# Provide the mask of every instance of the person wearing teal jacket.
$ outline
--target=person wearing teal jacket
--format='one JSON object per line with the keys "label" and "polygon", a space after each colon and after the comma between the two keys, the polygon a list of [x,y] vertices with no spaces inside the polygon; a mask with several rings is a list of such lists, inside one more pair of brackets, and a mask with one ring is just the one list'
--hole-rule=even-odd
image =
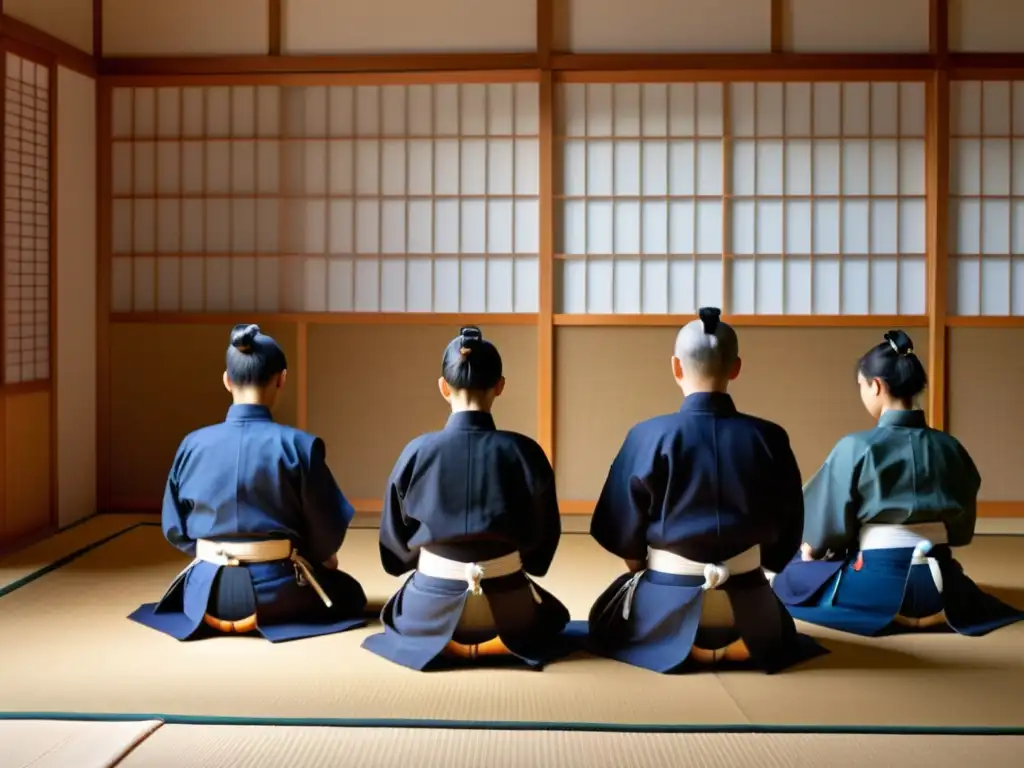
{"label": "person wearing teal jacket", "polygon": [[892,330],[858,362],[858,381],[863,405],[877,422],[875,429],[848,435],[838,442],[823,465],[804,487],[805,513],[804,540],[800,553],[773,580],[773,589],[796,619],[868,637],[893,631],[947,628],[964,635],[979,636],[1024,619],[1024,613],[982,591],[964,572],[951,550],[972,543],[981,477],[967,450],[951,435],[928,427],[924,412],[913,407],[914,399],[926,388],[928,378],[907,333]]}

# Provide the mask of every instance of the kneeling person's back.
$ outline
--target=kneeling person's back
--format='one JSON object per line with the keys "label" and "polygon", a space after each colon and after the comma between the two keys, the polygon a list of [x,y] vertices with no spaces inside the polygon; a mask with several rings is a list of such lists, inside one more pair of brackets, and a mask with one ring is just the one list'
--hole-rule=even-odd
{"label": "kneeling person's back", "polygon": [[779,570],[800,547],[803,523],[803,502],[800,473],[785,430],[768,421],[740,413],[727,392],[728,383],[739,375],[741,364],[735,331],[720,321],[718,309],[705,308],[700,318],[680,330],[672,362],[673,375],[685,395],[680,411],[648,420],[632,428],[613,462],[591,523],[591,535],[607,550],[625,560],[629,571],[610,586],[592,607],[590,631],[596,650],[622,661],[666,673],[688,662],[751,661],[770,671],[822,652],[819,646],[797,635],[791,618],[772,593],[762,569]]}
{"label": "kneeling person's back", "polygon": [[516,656],[536,669],[562,652],[559,634],[570,618],[564,605],[529,579],[546,573],[556,551],[561,530],[553,469],[539,444],[524,435],[498,430],[489,410],[504,388],[501,359],[496,347],[483,339],[478,328],[465,328],[445,351],[439,388],[453,410],[444,429],[415,438],[403,451],[389,479],[380,529],[380,552],[385,571],[396,576],[416,571],[383,609],[384,632],[367,638],[364,647],[392,661],[414,669],[426,669],[444,657]]}
{"label": "kneeling person's back", "polygon": [[160,603],[143,606],[130,618],[182,640],[193,638],[203,629],[229,633],[257,631],[273,641],[333,633],[364,624],[365,593],[355,580],[337,569],[337,556],[354,513],[327,466],[324,441],[302,431],[274,422],[270,411],[287,376],[284,351],[255,325],[235,327],[228,350],[224,384],[234,401],[224,422],[194,431],[181,442],[169,474],[162,507],[162,527],[168,542],[195,560],[176,578]]}

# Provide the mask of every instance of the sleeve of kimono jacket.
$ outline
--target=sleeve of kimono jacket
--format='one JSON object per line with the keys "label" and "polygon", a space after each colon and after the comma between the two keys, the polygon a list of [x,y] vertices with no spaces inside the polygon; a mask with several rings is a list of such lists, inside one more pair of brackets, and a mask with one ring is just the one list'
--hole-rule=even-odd
{"label": "sleeve of kimono jacket", "polygon": [[415,568],[418,560],[418,550],[414,551],[409,544],[419,527],[418,521],[408,518],[404,509],[404,500],[415,465],[418,443],[418,439],[407,446],[392,471],[385,495],[379,532],[379,549],[383,568],[390,576],[400,576]]}
{"label": "sleeve of kimono jacket", "polygon": [[828,549],[837,554],[846,552],[857,539],[859,530],[858,515],[860,503],[857,490],[865,449],[861,442],[852,436],[846,436],[836,445],[820,469],[808,482],[803,490],[805,519],[803,540],[811,546],[813,556],[821,557]]}
{"label": "sleeve of kimono jacket", "polygon": [[546,574],[557,550],[561,533],[561,523],[557,497],[554,472],[549,460],[539,445],[534,444],[527,454],[529,475],[532,486],[533,504],[529,520],[530,530],[523,536],[520,551],[525,572],[533,576],[542,577]]}
{"label": "sleeve of kimono jacket", "polygon": [[971,457],[964,447],[958,444],[957,449],[961,463],[960,467],[950,468],[949,476],[953,484],[952,492],[960,507],[956,515],[946,520],[949,547],[961,547],[970,544],[973,539],[977,517],[977,496],[981,483],[981,477]]}
{"label": "sleeve of kimono jacket", "polygon": [[322,563],[337,553],[343,542],[348,528],[354,516],[354,510],[338,486],[326,462],[326,448],[322,439],[314,438],[309,448],[308,463],[303,469],[301,488],[301,497],[307,534],[306,549],[302,554],[314,563]]}
{"label": "sleeve of kimono jacket", "polygon": [[798,552],[802,543],[805,523],[805,506],[800,469],[791,448],[788,434],[780,427],[773,437],[772,451],[774,460],[773,475],[776,485],[776,490],[773,508],[777,524],[777,536],[774,542],[762,548],[762,563],[765,568],[777,572],[782,570]]}
{"label": "sleeve of kimono jacket", "polygon": [[179,494],[179,479],[181,470],[188,454],[188,440],[181,443],[176,453],[167,481],[163,498],[161,515],[163,532],[168,542],[185,554],[194,557],[196,550],[196,542],[187,535],[186,519],[192,507],[189,503],[181,501]]}
{"label": "sleeve of kimono jacket", "polygon": [[634,428],[628,435],[612,463],[593,515],[590,530],[592,537],[606,550],[624,560],[643,561],[647,559],[647,528],[653,510],[661,506],[661,494],[655,491],[661,466],[658,453],[658,442]]}

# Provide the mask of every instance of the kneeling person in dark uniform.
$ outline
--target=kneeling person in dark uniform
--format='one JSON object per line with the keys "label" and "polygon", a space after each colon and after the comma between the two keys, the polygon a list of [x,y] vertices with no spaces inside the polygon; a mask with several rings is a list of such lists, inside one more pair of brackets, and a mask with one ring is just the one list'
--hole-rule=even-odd
{"label": "kneeling person in dark uniform", "polygon": [[239,325],[232,331],[223,383],[234,399],[225,421],[188,434],[178,449],[167,481],[162,510],[162,528],[169,543],[194,558],[158,603],[142,605],[129,618],[183,641],[205,634],[258,632],[273,642],[334,633],[365,625],[366,597],[360,584],[337,568],[337,554],[355,512],[338,487],[325,461],[324,441],[302,431],[273,422],[270,409],[285,382],[287,362],[282,348],[255,325]]}
{"label": "kneeling person in dark uniform", "polygon": [[753,664],[771,672],[825,652],[823,648],[797,632],[793,620],[771,590],[763,570],[787,563],[800,548],[803,525],[803,502],[800,473],[785,430],[773,423],[740,413],[727,393],[728,382],[739,375],[738,341],[733,329],[719,320],[719,309],[706,308],[678,334],[672,365],[673,376],[685,395],[680,411],[641,422],[630,431],[612,465],[592,519],[591,534],[606,550],[625,560],[630,571],[617,579],[595,602],[589,620],[590,639],[596,653],[661,673],[677,671],[687,660],[708,665],[722,661]]}
{"label": "kneeling person in dark uniform", "polygon": [[365,639],[363,647],[396,663],[419,671],[447,657],[513,656],[536,668],[568,650],[560,635],[570,619],[567,609],[526,575],[542,576],[547,572],[559,542],[561,530],[553,469],[539,444],[524,435],[497,429],[490,409],[505,387],[500,352],[473,326],[452,341],[444,353],[439,389],[453,410],[443,430],[418,437],[404,449],[389,479],[380,528],[380,549],[383,568],[394,577],[416,570],[383,609],[384,632]]}
{"label": "kneeling person in dark uniform", "polygon": [[898,631],[949,630],[968,636],[981,636],[1024,619],[1024,612],[987,593],[965,574],[952,549],[969,545],[975,534],[977,498],[982,479],[968,451],[951,435],[928,427],[924,412],[913,403],[928,385],[926,372],[907,333],[893,329],[857,362],[857,379],[863,405],[876,422],[875,428],[842,437],[805,489],[806,526],[802,551],[774,580],[774,590],[799,620],[864,636],[874,636]]}

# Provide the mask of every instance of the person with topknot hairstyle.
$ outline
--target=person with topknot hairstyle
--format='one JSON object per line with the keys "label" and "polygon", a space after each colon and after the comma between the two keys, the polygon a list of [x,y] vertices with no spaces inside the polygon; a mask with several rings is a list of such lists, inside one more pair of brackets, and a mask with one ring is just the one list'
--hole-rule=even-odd
{"label": "person with topknot hairstyle", "polygon": [[924,413],[914,402],[927,386],[927,375],[908,334],[892,329],[857,362],[857,381],[862,403],[877,426],[842,438],[804,489],[805,525],[801,554],[773,579],[773,587],[795,618],[867,637],[887,632],[942,628],[966,635],[982,635],[1024,618],[1024,613],[987,594],[965,575],[950,549],[969,545],[975,533],[977,496],[982,480],[967,450],[951,435],[928,427]]}
{"label": "person with topknot hairstyle", "polygon": [[591,647],[601,655],[664,674],[712,664],[755,666],[771,673],[825,652],[816,642],[797,633],[794,622],[772,591],[762,569],[780,568],[798,552],[804,522],[800,472],[783,427],[739,412],[728,392],[729,383],[739,375],[741,364],[735,330],[720,320],[720,309],[700,308],[698,318],[680,329],[671,361],[672,375],[685,396],[680,411],[646,420],[631,429],[613,462],[592,518],[591,535],[604,549],[625,561],[628,571],[613,582],[592,606],[589,623]]}
{"label": "person with topknot hairstyle", "polygon": [[420,671],[490,657],[516,658],[537,669],[573,647],[562,634],[570,619],[566,607],[529,577],[546,575],[562,534],[553,468],[541,447],[528,436],[497,428],[491,409],[505,387],[501,355],[476,326],[464,327],[443,353],[438,389],[452,411],[443,429],[417,437],[405,447],[388,480],[379,535],[381,561],[385,571],[394,577],[413,572],[381,612],[385,631],[367,638],[362,647],[397,664]]}
{"label": "person with topknot hairstyle", "polygon": [[358,581],[338,569],[338,553],[354,513],[327,466],[325,443],[311,434],[274,422],[271,411],[287,380],[287,362],[283,349],[255,324],[239,324],[231,331],[222,381],[233,402],[224,421],[187,434],[177,450],[166,485],[162,509],[162,528],[169,543],[193,559],[157,604],[142,605],[129,618],[182,641],[219,634],[256,633],[273,642],[330,634],[365,625],[366,597]]}

